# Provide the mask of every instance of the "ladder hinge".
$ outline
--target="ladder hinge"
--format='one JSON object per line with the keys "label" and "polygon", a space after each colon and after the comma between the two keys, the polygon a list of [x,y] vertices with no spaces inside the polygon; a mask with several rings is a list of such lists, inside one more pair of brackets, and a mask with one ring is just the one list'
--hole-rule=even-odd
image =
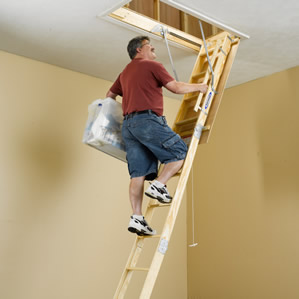
{"label": "ladder hinge", "polygon": [[233,43],[234,43],[237,37],[238,36],[231,35],[229,35],[227,36],[229,40]]}
{"label": "ladder hinge", "polygon": [[168,248],[168,241],[165,239],[161,239],[160,244],[158,250],[160,253],[165,254]]}
{"label": "ladder hinge", "polygon": [[197,124],[194,131],[194,136],[198,139],[200,139],[202,132],[204,128],[204,126],[202,126],[199,122],[198,126]]}

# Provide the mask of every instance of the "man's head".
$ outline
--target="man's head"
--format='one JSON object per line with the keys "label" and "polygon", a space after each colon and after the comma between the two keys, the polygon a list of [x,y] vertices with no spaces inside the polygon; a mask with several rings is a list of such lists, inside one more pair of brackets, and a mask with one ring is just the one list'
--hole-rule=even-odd
{"label": "man's head", "polygon": [[128,43],[127,50],[129,55],[131,59],[138,58],[153,60],[156,58],[156,54],[154,52],[155,50],[150,43],[150,41],[149,37],[145,36],[139,36],[134,38]]}

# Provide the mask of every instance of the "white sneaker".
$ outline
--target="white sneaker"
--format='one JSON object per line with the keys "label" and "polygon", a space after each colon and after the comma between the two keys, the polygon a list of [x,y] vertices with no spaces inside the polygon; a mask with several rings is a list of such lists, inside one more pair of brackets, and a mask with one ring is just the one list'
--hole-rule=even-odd
{"label": "white sneaker", "polygon": [[128,229],[130,232],[135,233],[140,236],[149,235],[156,235],[156,230],[153,230],[147,223],[143,216],[142,215],[142,220],[140,220],[133,216],[131,216]]}
{"label": "white sneaker", "polygon": [[145,192],[146,195],[157,200],[162,203],[169,203],[172,201],[172,197],[170,196],[168,191],[166,185],[160,188],[155,185],[155,183],[150,183],[150,185],[148,188]]}

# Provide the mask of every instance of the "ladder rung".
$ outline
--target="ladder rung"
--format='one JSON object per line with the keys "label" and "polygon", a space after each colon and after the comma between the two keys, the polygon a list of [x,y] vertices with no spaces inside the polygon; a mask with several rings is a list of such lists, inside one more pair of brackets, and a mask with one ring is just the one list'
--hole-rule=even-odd
{"label": "ladder rung", "polygon": [[127,267],[127,269],[126,267],[127,271],[149,271],[149,268],[134,267]]}
{"label": "ladder rung", "polygon": [[194,133],[194,129],[192,129],[192,130],[180,132],[179,134],[182,138],[187,137],[192,137],[193,133]]}
{"label": "ladder rung", "polygon": [[146,235],[144,236],[137,236],[138,239],[153,238],[159,238],[162,236],[160,235]]}
{"label": "ladder rung", "polygon": [[[212,48],[208,49],[208,53],[209,53],[215,50],[215,47],[210,47]],[[206,56],[206,51],[204,51],[201,55],[200,53],[200,57]]]}
{"label": "ladder rung", "polygon": [[186,101],[190,101],[194,99],[197,99],[199,95],[199,94],[195,95],[194,95],[186,97],[182,100]]}
{"label": "ladder rung", "polygon": [[209,75],[207,79],[210,80],[212,78],[212,74],[209,69],[207,70],[202,72],[198,74],[193,75],[192,78],[192,79],[197,81],[198,83],[202,83],[204,82],[206,73],[208,72],[208,76]]}
{"label": "ladder rung", "polygon": [[[197,79],[197,83],[204,83],[205,79],[204,77],[199,78],[201,79]],[[210,77],[211,79],[211,76]]]}
{"label": "ladder rung", "polygon": [[148,207],[154,208],[159,207],[166,207],[172,205],[169,203],[162,204],[158,203],[156,204],[152,204]]}
{"label": "ladder rung", "polygon": [[197,74],[192,75],[192,79],[195,79],[196,80],[200,78],[205,76],[206,72],[207,71],[202,71],[204,72],[201,72]]}
{"label": "ladder rung", "polygon": [[184,125],[190,123],[196,122],[198,118],[198,116],[191,118],[180,121],[175,123],[176,126],[179,126]]}
{"label": "ladder rung", "polygon": [[[192,130],[187,131],[179,132],[179,134],[182,138],[187,137],[192,137],[193,133],[194,133],[194,129]],[[206,131],[210,130],[210,125],[205,126],[203,127],[202,131]]]}

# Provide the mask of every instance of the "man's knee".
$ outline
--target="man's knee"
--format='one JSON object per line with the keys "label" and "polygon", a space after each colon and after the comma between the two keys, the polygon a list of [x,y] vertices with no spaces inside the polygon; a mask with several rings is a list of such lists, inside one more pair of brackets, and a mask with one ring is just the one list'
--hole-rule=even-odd
{"label": "man's knee", "polygon": [[139,177],[135,177],[131,178],[131,184],[135,184],[133,185],[138,184],[136,185],[140,184],[143,184],[145,179],[145,176],[141,176]]}

